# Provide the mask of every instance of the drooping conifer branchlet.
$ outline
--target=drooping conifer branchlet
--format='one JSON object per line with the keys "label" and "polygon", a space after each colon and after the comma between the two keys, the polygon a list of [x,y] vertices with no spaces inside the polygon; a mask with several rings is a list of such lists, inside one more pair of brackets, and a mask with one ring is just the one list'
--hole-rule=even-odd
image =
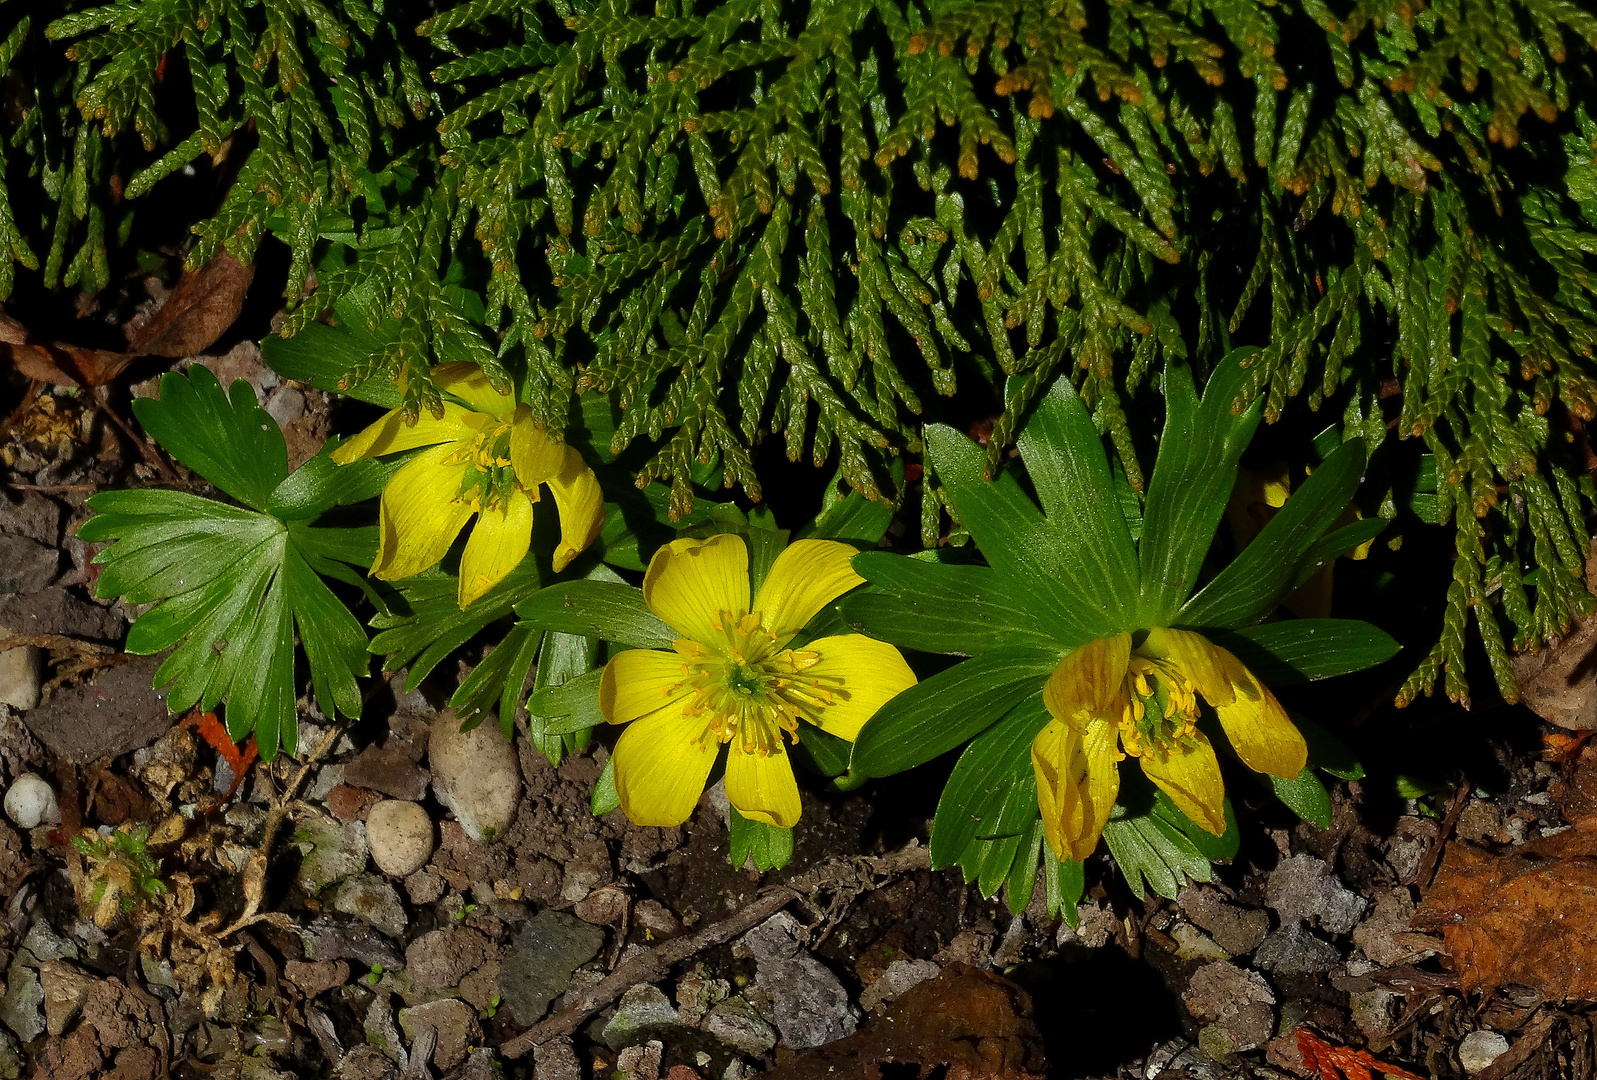
{"label": "drooping conifer branchlet", "polygon": [[[1506,649],[1544,641],[1587,602],[1581,582],[1591,490],[1580,456],[1597,403],[1592,257],[1597,251],[1597,127],[1574,104],[1592,100],[1597,17],[1574,0],[988,0],[925,4],[888,0],[659,0],[476,0],[425,18],[398,4],[149,0],[86,11],[55,25],[78,59],[84,112],[177,144],[154,168],[173,168],[248,125],[261,140],[202,242],[248,246],[267,227],[291,245],[298,274],[317,264],[320,287],[287,329],[316,317],[339,293],[365,289],[385,315],[384,348],[354,374],[397,377],[413,410],[434,404],[426,364],[443,357],[522,367],[538,418],[558,428],[575,393],[606,393],[621,408],[615,448],[643,440],[652,450],[637,479],[667,481],[684,509],[693,462],[720,459],[727,482],[758,494],[754,446],[779,434],[790,457],[837,458],[856,489],[885,495],[888,457],[918,447],[919,424],[955,392],[1003,403],[991,442],[994,468],[1027,408],[1058,373],[1071,370],[1137,488],[1133,396],[1173,357],[1204,368],[1234,345],[1261,345],[1251,386],[1276,420],[1294,403],[1339,414],[1344,436],[1423,442],[1436,468],[1435,519],[1455,528],[1457,557],[1441,641],[1401,694],[1407,699],[1441,678],[1457,698],[1471,614],[1504,691],[1513,694]],[[158,57],[181,47],[194,80],[199,129],[160,131],[147,104]],[[388,202],[365,195],[359,224],[339,207],[402,157],[407,194]],[[436,136],[395,138],[399,102],[430,117]],[[358,232],[358,257],[328,255],[327,246]]]}

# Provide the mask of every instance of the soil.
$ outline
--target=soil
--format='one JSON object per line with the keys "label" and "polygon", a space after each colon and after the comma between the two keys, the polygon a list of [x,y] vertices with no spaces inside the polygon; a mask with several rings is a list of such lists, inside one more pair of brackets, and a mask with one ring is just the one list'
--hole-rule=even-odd
{"label": "soil", "polygon": [[[729,863],[725,795],[713,789],[681,829],[640,828],[588,808],[612,739],[553,767],[517,733],[521,793],[513,824],[491,842],[474,841],[431,794],[426,732],[454,687],[443,666],[417,694],[395,679],[352,731],[337,731],[304,699],[299,755],[245,765],[217,751],[202,724],[175,724],[150,686],[153,664],[116,653],[135,611],[93,599],[91,551],[73,535],[93,491],[151,483],[159,471],[76,393],[11,378],[0,510],[0,626],[43,650],[42,702],[28,709],[0,705],[0,782],[37,772],[56,790],[61,820],[26,829],[0,823],[0,1078],[535,1077],[539,1080],[860,1076],[1191,1078],[1366,1075],[1373,1069],[1435,1077],[1591,1077],[1594,1061],[1587,970],[1597,970],[1597,937],[1558,920],[1587,911],[1597,887],[1597,763],[1579,735],[1561,734],[1518,706],[1429,701],[1395,711],[1389,671],[1290,703],[1339,731],[1372,767],[1368,778],[1336,786],[1332,828],[1316,829],[1237,777],[1243,851],[1175,899],[1134,896],[1102,853],[1088,864],[1089,891],[1074,927],[1045,914],[1041,888],[1020,916],[924,859],[927,828],[948,762],[843,795],[809,782],[792,863],[765,876]],[[303,460],[333,428],[334,401],[268,373],[244,328],[192,361],[252,382]],[[417,800],[436,826],[434,851],[419,871],[389,879],[369,861],[364,819],[381,798]],[[147,826],[151,866],[73,838]],[[149,393],[150,367],[133,366],[107,399],[131,427],[125,394]]]}

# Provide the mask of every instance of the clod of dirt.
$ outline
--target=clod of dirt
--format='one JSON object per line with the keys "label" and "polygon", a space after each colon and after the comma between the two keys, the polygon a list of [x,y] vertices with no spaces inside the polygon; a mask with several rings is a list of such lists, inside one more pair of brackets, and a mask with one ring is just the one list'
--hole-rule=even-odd
{"label": "clod of dirt", "polygon": [[145,747],[172,728],[164,692],[151,688],[159,660],[150,656],[105,669],[89,684],[56,690],[48,702],[25,715],[24,721],[36,737],[53,753],[73,764],[85,765],[105,757],[114,757]]}
{"label": "clod of dirt", "polygon": [[358,921],[324,916],[314,920],[299,932],[308,959],[317,960],[350,960],[362,965],[363,969],[370,969],[379,965],[386,970],[402,967],[403,958],[394,944],[367,924]]}
{"label": "clod of dirt", "polygon": [[1393,888],[1376,894],[1374,911],[1353,930],[1353,941],[1373,963],[1385,967],[1412,959],[1418,951],[1414,940],[1419,936],[1408,930],[1415,908],[1407,888]]}
{"label": "clod of dirt", "polygon": [[613,1051],[640,1043],[651,1037],[659,1036],[667,1039],[682,1028],[679,1014],[662,991],[651,984],[640,984],[629,989],[622,997],[613,1016],[603,1028],[602,1039]]}
{"label": "clod of dirt", "polygon": [[48,961],[41,965],[39,976],[44,995],[44,1010],[47,1033],[54,1036],[62,1035],[81,1012],[90,990],[96,981],[63,961]]}
{"label": "clod of dirt", "polygon": [[367,839],[373,861],[382,872],[393,877],[404,878],[424,867],[434,851],[434,829],[432,820],[424,808],[412,801],[383,800],[371,807],[366,816]]}
{"label": "clod of dirt", "polygon": [[570,1039],[565,1037],[557,1037],[534,1048],[534,1074],[537,1080],[583,1080],[584,1074]]}
{"label": "clod of dirt", "polygon": [[1317,936],[1301,923],[1288,923],[1267,937],[1254,953],[1254,964],[1261,970],[1279,975],[1297,975],[1325,973],[1339,966],[1343,959],[1341,950]]}
{"label": "clod of dirt", "polygon": [[37,774],[29,772],[17,777],[7,790],[3,804],[6,815],[21,829],[30,830],[44,823],[57,823],[61,821],[56,795],[50,784]]}
{"label": "clod of dirt", "polygon": [[1189,886],[1179,893],[1178,905],[1191,921],[1209,934],[1220,947],[1232,956],[1250,952],[1263,941],[1270,929],[1270,919],[1267,912],[1257,909],[1244,908],[1230,902],[1215,889],[1201,886]]}
{"label": "clod of dirt", "polygon": [[126,621],[112,609],[79,599],[65,586],[52,586],[40,590],[11,597],[0,604],[0,626],[11,628],[14,633],[25,635],[54,634],[104,642],[119,641]]}
{"label": "clod of dirt", "polygon": [[1353,929],[1366,908],[1366,901],[1348,889],[1332,872],[1328,864],[1312,855],[1300,854],[1283,860],[1269,876],[1266,892],[1267,905],[1278,913],[1283,923],[1294,921],[1312,922],[1328,933],[1335,935],[1347,933]]}
{"label": "clod of dirt", "polygon": [[1504,1036],[1497,1032],[1485,1029],[1470,1032],[1461,1040],[1458,1050],[1459,1063],[1466,1073],[1472,1076],[1488,1068],[1509,1050],[1510,1044]]}
{"label": "clod of dirt", "polygon": [[405,965],[416,991],[423,994],[436,994],[458,985],[465,976],[483,964],[496,951],[486,937],[478,931],[461,926],[427,933],[413,941],[406,949]]}
{"label": "clod of dirt", "polygon": [[322,993],[343,985],[349,980],[350,967],[345,961],[306,961],[290,960],[285,964],[284,973],[288,980],[301,990],[308,1000]]}
{"label": "clod of dirt", "polygon": [[472,840],[486,841],[500,835],[513,821],[522,788],[514,749],[494,724],[482,724],[464,733],[460,731],[460,722],[452,710],[444,710],[431,727],[428,758],[432,769],[432,783],[435,796],[450,810]]}
{"label": "clod of dirt", "polygon": [[333,910],[359,918],[388,936],[398,938],[402,936],[408,924],[408,917],[394,887],[382,878],[372,874],[362,873],[345,879],[336,887],[331,904]]}
{"label": "clod of dirt", "polygon": [[618,923],[626,916],[629,900],[627,893],[622,889],[615,886],[605,886],[589,893],[576,903],[572,911],[585,922],[603,926]]}
{"label": "clod of dirt", "polygon": [[0,595],[28,594],[44,589],[53,581],[59,568],[59,553],[57,549],[22,536],[0,536]]}
{"label": "clod of dirt", "polygon": [[756,986],[771,999],[773,1018],[785,1044],[799,1050],[822,1045],[855,1034],[859,1013],[835,975],[799,943],[800,926],[792,916],[781,911],[747,933],[743,941],[756,961]]}
{"label": "clod of dirt", "polygon": [[[0,652],[0,703],[20,712],[24,712],[35,708],[40,700],[44,666],[44,652],[37,646],[25,645]],[[0,624],[0,641],[17,633],[4,624]]]}
{"label": "clod of dirt", "polygon": [[480,1040],[482,1033],[475,1013],[469,1005],[457,999],[444,999],[402,1009],[398,1013],[399,1028],[413,1040],[422,1028],[430,1028],[436,1033],[436,1042],[432,1057],[433,1064],[440,1069],[450,1069],[465,1061],[470,1046]]}
{"label": "clod of dirt", "polygon": [[897,999],[912,988],[940,974],[941,968],[931,961],[915,959],[901,959],[891,962],[861,995],[860,1006],[870,1012]]}
{"label": "clod of dirt", "polygon": [[1218,961],[1203,966],[1193,973],[1182,1001],[1201,1026],[1199,1045],[1210,1056],[1222,1061],[1235,1053],[1263,1046],[1274,1033],[1274,993],[1261,976],[1227,961]]}
{"label": "clod of dirt", "polygon": [[392,798],[414,802],[425,797],[429,776],[419,765],[427,749],[428,728],[425,720],[404,713],[390,717],[388,734],[382,744],[367,746],[344,766],[343,784],[374,790]]}
{"label": "clod of dirt", "polygon": [[499,987],[505,1007],[520,1025],[529,1026],[541,1019],[554,999],[566,990],[576,969],[594,958],[604,945],[605,931],[563,913],[545,910],[528,920],[504,956],[499,977]]}
{"label": "clod of dirt", "polygon": [[45,1033],[45,1021],[43,1013],[44,995],[38,973],[18,956],[11,961],[6,973],[6,992],[0,999],[0,1020],[26,1044]]}
{"label": "clod of dirt", "polygon": [[1458,841],[1447,847],[1437,878],[1414,916],[1415,927],[1441,931],[1447,952],[1465,993],[1512,983],[1525,984],[1553,1000],[1597,998],[1597,857],[1597,835],[1571,830],[1500,856]]}
{"label": "clod of dirt", "polygon": [[1025,991],[1003,978],[960,964],[953,964],[935,979],[915,987],[885,1016],[854,1036],[798,1054],[792,1061],[765,1074],[768,1080],[834,1080],[838,1077],[878,1076],[884,1065],[915,1065],[924,1077],[942,1066],[945,1080],[1039,1080],[1048,1070],[1042,1040],[1032,1017],[1031,1002]]}

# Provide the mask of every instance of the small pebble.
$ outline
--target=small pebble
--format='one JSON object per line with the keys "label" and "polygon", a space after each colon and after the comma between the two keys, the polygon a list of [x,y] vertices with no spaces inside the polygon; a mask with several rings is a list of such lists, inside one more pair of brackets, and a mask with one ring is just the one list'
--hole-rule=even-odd
{"label": "small pebble", "polygon": [[1482,1029],[1468,1033],[1461,1042],[1458,1049],[1458,1056],[1460,1064],[1469,1075],[1476,1075],[1489,1067],[1509,1049],[1509,1041],[1498,1032]]}
{"label": "small pebble", "polygon": [[32,829],[43,823],[58,823],[60,819],[56,796],[49,784],[37,774],[30,772],[19,776],[8,789],[4,799],[4,810],[8,817],[20,828],[26,830]]}
{"label": "small pebble", "polygon": [[433,823],[425,809],[417,803],[397,800],[384,800],[373,805],[367,814],[367,838],[373,860],[381,872],[394,877],[406,877],[425,866],[434,851],[434,836]]}

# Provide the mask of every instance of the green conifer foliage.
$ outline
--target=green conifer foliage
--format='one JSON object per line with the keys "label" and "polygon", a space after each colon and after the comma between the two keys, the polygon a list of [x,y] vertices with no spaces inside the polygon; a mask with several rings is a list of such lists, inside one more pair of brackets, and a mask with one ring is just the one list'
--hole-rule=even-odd
{"label": "green conifer foliage", "polygon": [[[672,484],[674,511],[687,510],[693,462],[721,461],[726,482],[759,497],[752,447],[780,435],[791,458],[836,459],[856,490],[889,498],[888,458],[919,447],[920,422],[956,390],[1003,401],[989,459],[995,469],[1024,412],[1059,372],[1071,371],[1136,490],[1143,482],[1131,435],[1132,401],[1168,357],[1205,369],[1235,345],[1262,346],[1239,402],[1263,391],[1272,422],[1296,399],[1340,417],[1342,437],[1422,439],[1436,468],[1432,520],[1454,526],[1458,546],[1443,635],[1400,697],[1443,685],[1463,698],[1463,642],[1473,617],[1504,693],[1514,694],[1506,651],[1544,641],[1589,602],[1582,585],[1589,500],[1581,426],[1597,414],[1592,258],[1597,252],[1597,125],[1577,103],[1593,101],[1597,15],[1576,0],[756,0],[475,0],[441,12],[358,0],[127,0],[70,14],[49,27],[67,46],[77,104],[110,135],[128,126],[171,149],[128,185],[133,190],[249,128],[257,139],[221,212],[198,225],[197,260],[221,243],[246,256],[267,228],[293,247],[292,293],[315,267],[319,286],[284,329],[302,327],[348,290],[369,289],[391,317],[385,347],[350,376],[392,375],[412,410],[438,407],[426,366],[440,354],[477,359],[498,383],[520,369],[528,403],[558,429],[576,393],[607,393],[620,410],[613,450],[643,439],[652,450],[637,479]],[[166,130],[150,103],[161,58],[181,54],[194,88],[195,130]],[[27,265],[17,232],[0,218],[0,239]]]}

